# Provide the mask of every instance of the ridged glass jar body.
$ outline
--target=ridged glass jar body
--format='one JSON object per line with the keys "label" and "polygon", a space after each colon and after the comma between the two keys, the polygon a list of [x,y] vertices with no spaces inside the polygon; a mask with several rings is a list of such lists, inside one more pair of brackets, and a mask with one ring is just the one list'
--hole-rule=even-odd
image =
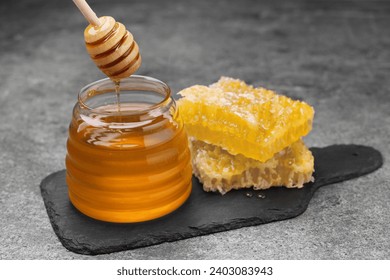
{"label": "ridged glass jar body", "polygon": [[187,136],[174,101],[170,96],[170,87],[155,79],[142,76],[132,76],[121,81],[119,97],[115,92],[115,84],[109,79],[101,80],[87,86],[80,91],[78,103],[74,107],[72,120],[69,129],[66,162],[68,191],[70,200],[77,209],[88,216],[103,221],[123,223],[147,221],[166,215],[181,206],[191,193],[191,167]]}

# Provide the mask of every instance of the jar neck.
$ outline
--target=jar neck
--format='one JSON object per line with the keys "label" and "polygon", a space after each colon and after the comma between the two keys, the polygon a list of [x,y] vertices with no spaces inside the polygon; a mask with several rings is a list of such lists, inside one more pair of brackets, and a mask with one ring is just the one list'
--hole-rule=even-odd
{"label": "jar neck", "polygon": [[78,102],[75,107],[75,114],[79,115],[84,121],[88,120],[88,122],[95,126],[115,125],[120,127],[135,123],[149,121],[176,111],[176,106],[175,102],[171,97],[171,89],[164,83],[156,79],[146,76],[134,75],[128,78],[122,79],[118,85],[108,78],[97,81],[86,86],[81,90],[78,96]]}

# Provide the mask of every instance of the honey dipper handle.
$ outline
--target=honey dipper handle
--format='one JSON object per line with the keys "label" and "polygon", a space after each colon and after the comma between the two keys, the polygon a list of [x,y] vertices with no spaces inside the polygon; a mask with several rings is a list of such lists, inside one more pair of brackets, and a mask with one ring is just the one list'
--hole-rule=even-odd
{"label": "honey dipper handle", "polygon": [[94,26],[100,26],[101,24],[100,20],[99,19],[91,8],[85,0],[72,0],[90,24]]}

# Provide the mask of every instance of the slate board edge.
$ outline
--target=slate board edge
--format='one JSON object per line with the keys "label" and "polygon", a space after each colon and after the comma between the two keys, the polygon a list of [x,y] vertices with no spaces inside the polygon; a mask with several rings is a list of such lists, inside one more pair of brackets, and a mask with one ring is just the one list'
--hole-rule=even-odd
{"label": "slate board edge", "polygon": [[52,180],[53,176],[54,178],[64,170],[60,170],[50,174],[42,180],[40,185],[41,195],[43,199],[47,214],[48,214],[49,220],[52,227],[57,237],[63,246],[67,249],[73,252],[81,254],[86,254],[82,252],[84,251],[82,250],[78,250],[76,247],[68,245],[71,244],[75,244],[69,240],[69,243],[66,241],[70,239],[65,238],[60,238],[60,236],[63,236],[60,231],[58,224],[53,222],[55,219],[55,213],[50,212],[49,209],[50,205],[55,203],[48,200],[46,195],[43,194],[47,193],[47,191],[43,186]]}

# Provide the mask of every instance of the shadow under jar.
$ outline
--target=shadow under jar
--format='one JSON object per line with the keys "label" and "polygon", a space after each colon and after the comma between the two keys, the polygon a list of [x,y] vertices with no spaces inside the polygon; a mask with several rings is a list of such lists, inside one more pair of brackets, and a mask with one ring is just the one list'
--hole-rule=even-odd
{"label": "shadow under jar", "polygon": [[124,223],[147,221],[163,216],[173,211],[183,204],[191,193],[191,180],[192,174],[187,137],[174,100],[170,95],[170,88],[161,81],[148,77],[134,75],[120,81],[120,95],[117,96],[114,83],[108,79],[99,80],[83,88],[79,94],[79,99],[74,108],[68,136],[66,162],[68,191],[70,200],[77,209],[86,215],[99,220],[111,222]]}

